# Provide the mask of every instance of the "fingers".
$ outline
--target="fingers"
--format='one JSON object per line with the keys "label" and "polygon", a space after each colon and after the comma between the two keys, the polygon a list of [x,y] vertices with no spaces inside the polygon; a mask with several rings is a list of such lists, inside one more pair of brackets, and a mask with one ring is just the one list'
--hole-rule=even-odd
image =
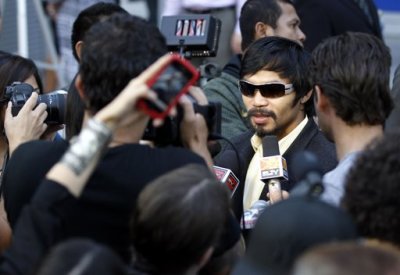
{"label": "fingers", "polygon": [[184,111],[184,118],[187,118],[194,119],[194,114],[195,114],[193,105],[192,101],[187,97],[189,96],[183,95],[179,100],[179,102]]}
{"label": "fingers", "polygon": [[12,103],[10,102],[8,102],[5,114],[5,121],[9,121],[13,117],[11,109],[12,109]]}
{"label": "fingers", "polygon": [[289,193],[288,192],[283,190],[282,193],[283,200],[284,199],[288,199],[289,197]]}
{"label": "fingers", "polygon": [[29,112],[33,110],[37,103],[38,98],[38,94],[35,92],[34,91],[25,103],[21,109],[20,112],[25,113]]}
{"label": "fingers", "polygon": [[287,191],[283,190],[282,191],[276,190],[271,190],[271,191],[267,193],[267,197],[269,200],[270,204],[273,204],[282,200],[288,199],[289,197],[289,193]]}
{"label": "fingers", "polygon": [[195,86],[191,86],[189,89],[189,93],[196,101],[199,105],[208,105],[208,100],[203,90],[199,87]]}

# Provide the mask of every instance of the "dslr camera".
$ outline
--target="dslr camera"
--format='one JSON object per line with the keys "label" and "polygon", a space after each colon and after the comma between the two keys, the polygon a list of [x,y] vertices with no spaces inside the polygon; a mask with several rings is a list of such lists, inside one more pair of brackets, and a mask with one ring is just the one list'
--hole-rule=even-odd
{"label": "dslr camera", "polygon": [[[46,112],[49,114],[44,122],[49,125],[57,125],[65,123],[66,101],[67,92],[63,90],[58,90],[50,93],[39,95],[37,102],[35,107],[41,103],[45,103],[47,106]],[[6,87],[4,99],[12,102],[12,115],[16,116],[34,91],[33,87],[27,83],[15,82]]]}

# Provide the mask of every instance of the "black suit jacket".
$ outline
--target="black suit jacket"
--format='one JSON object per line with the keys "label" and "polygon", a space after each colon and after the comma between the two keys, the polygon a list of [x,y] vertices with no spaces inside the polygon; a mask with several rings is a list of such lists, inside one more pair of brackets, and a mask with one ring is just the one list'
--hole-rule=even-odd
{"label": "black suit jacket", "polygon": [[[328,141],[317,127],[312,118],[308,122],[300,134],[283,155],[287,162],[288,168],[289,180],[281,183],[282,189],[290,191],[295,184],[300,180],[293,175],[293,167],[297,164],[292,162],[293,155],[297,152],[305,150],[309,151],[315,154],[319,160],[324,173],[328,172],[336,167],[337,161],[334,144]],[[240,158],[236,158],[236,154],[232,152],[233,150],[231,145],[226,147],[224,151],[222,152],[214,159],[215,165],[231,169],[238,178],[240,182],[232,198],[233,209],[238,219],[242,216],[243,210],[243,200],[244,186],[247,172],[250,162],[254,155],[254,150],[251,144],[250,140],[254,133],[254,131],[249,131],[236,137],[231,140],[238,152]]]}
{"label": "black suit jacket", "polygon": [[391,91],[391,95],[393,99],[394,105],[394,107],[392,111],[386,121],[385,127],[385,131],[391,131],[399,128],[400,124],[400,64],[396,69],[393,81],[393,86]]}
{"label": "black suit jacket", "polygon": [[304,45],[307,50],[311,51],[321,42],[326,38],[344,33],[348,31],[369,33],[375,35],[380,38],[382,37],[381,27],[376,7],[373,0],[365,0],[369,8],[372,21],[372,25],[369,21],[367,16],[354,0],[295,0],[295,7],[301,20],[301,25],[300,27],[306,35],[306,40]]}

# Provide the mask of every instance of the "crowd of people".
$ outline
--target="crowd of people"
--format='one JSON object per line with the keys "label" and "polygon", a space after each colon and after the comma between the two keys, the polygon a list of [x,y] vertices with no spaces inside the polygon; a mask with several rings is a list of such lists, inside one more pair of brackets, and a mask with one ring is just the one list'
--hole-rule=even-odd
{"label": "crowd of people", "polygon": [[[166,39],[154,24],[128,13],[115,3],[100,2],[83,9],[74,19],[71,38],[72,53],[79,65],[68,90],[63,124],[47,124],[50,102],[38,104],[38,96],[44,92],[38,68],[32,60],[8,52],[0,52],[1,153],[0,256],[0,274],[153,274],[269,274],[273,275],[400,274],[400,229],[397,171],[400,166],[400,130],[396,129],[397,96],[400,90],[400,68],[396,73],[392,90],[390,86],[391,55],[376,24],[376,8],[370,0],[329,1],[305,0],[237,0],[242,53],[232,55],[219,76],[209,81],[201,88],[191,87],[176,97],[166,119],[152,118],[143,108],[144,104],[158,109],[167,91],[149,85],[176,58],[167,51]],[[214,102],[221,103],[221,140],[210,134],[210,126],[205,113],[200,110]],[[148,139],[148,131],[171,127],[171,120],[176,123],[179,144],[160,144]],[[342,21],[332,34],[323,32],[338,21],[337,13],[346,5],[355,10],[354,23]],[[267,159],[279,159],[282,168],[270,163],[271,171],[281,170],[282,174],[268,178],[262,177]],[[238,182],[235,188],[216,174],[216,167],[223,168]],[[214,12],[231,11],[235,1],[227,1],[226,7],[213,7]],[[310,17],[305,8],[321,7],[317,17]],[[169,139],[170,131],[155,131],[159,139]],[[28,88],[28,92],[14,91],[15,84]],[[254,229],[245,225],[248,217],[254,219]],[[61,137],[56,131],[65,127],[66,137]],[[206,10],[196,6],[189,11],[200,13]],[[276,140],[276,148],[265,140],[272,137]],[[178,4],[189,10],[189,3]],[[15,112],[16,102],[23,105]]]}

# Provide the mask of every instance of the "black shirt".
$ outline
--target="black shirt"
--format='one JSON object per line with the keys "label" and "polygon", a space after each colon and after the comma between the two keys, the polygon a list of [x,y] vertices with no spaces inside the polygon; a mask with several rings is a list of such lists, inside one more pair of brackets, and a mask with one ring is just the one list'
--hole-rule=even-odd
{"label": "black shirt", "polygon": [[[198,163],[206,165],[202,158],[189,150],[175,147],[155,148],[137,144],[126,144],[108,150],[92,175],[80,199],[76,201],[68,197],[60,208],[60,216],[62,224],[62,232],[61,239],[72,237],[88,237],[111,247],[126,261],[130,261],[129,240],[129,225],[130,217],[138,195],[145,185],[157,177],[167,172],[190,163]],[[61,157],[68,147],[68,142],[58,142],[33,141],[22,145],[14,152],[8,164],[4,174],[3,189],[6,209],[12,227],[14,226],[23,206],[27,204],[47,172]]]}

